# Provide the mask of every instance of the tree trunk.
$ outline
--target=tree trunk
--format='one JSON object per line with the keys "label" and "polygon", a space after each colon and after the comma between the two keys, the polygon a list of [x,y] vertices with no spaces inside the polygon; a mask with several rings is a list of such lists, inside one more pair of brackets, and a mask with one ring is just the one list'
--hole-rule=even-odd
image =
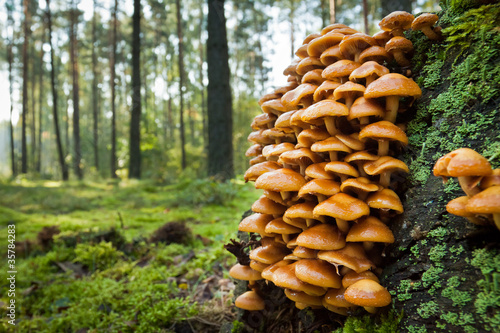
{"label": "tree trunk", "polygon": [[290,11],[289,15],[290,31],[291,55],[291,59],[294,59],[295,55],[295,45],[294,47],[295,39],[295,0],[291,0],[293,1],[290,1]]}
{"label": "tree trunk", "polygon": [[[13,32],[10,38],[7,50],[8,69],[9,83],[10,113],[9,124],[10,146],[11,168],[12,175],[14,178],[17,174],[15,152],[14,139],[13,114],[14,105],[13,90],[14,81],[13,76],[13,52],[14,36]],[[9,26],[14,27],[14,21],[12,16],[12,12],[14,5],[14,0],[7,4],[8,16],[7,21]]]}
{"label": "tree trunk", "polygon": [[363,0],[363,12],[364,30],[365,34],[369,34],[368,16],[368,7],[367,0]]}
{"label": "tree trunk", "polygon": [[209,82],[207,92],[207,100],[209,135],[208,174],[224,180],[234,177],[233,161],[232,114],[232,101],[230,83],[230,76],[228,60],[228,49],[226,27],[226,21],[224,13],[224,0],[208,0],[208,23],[207,28],[208,32],[207,49],[208,78]]}
{"label": "tree trunk", "polygon": [[56,138],[56,143],[61,171],[63,180],[67,181],[69,178],[67,167],[65,162],[63,150],[61,142],[61,136],[59,124],[58,111],[58,99],[56,83],[54,52],[52,41],[52,23],[50,5],[50,0],[46,0],[47,16],[47,21],[49,33],[49,37],[51,69],[51,85],[52,93],[53,115]]}
{"label": "tree trunk", "polygon": [[180,128],[181,150],[181,167],[183,171],[187,167],[185,147],[185,137],[184,114],[184,95],[183,91],[184,83],[184,76],[183,49],[183,40],[182,21],[180,4],[180,0],[176,0],[177,27],[178,41],[178,46],[179,52],[178,56],[179,78],[179,88],[180,108],[179,112],[180,116]]}
{"label": "tree trunk", "polygon": [[32,71],[30,79],[31,82],[30,87],[31,112],[30,127],[30,132],[31,146],[30,153],[31,167],[34,171],[36,167],[36,155],[37,145],[36,138],[37,140],[36,127],[36,105],[35,92],[37,80],[37,72],[39,76],[40,67],[37,68],[35,53],[35,47],[33,42],[30,46],[31,51],[30,52],[32,56],[31,59],[31,65]]}
{"label": "tree trunk", "polygon": [[29,67],[28,58],[28,51],[30,30],[29,29],[29,0],[23,0],[23,6],[24,20],[23,24],[24,32],[24,39],[22,53],[23,69],[22,106],[22,134],[21,151],[22,155],[21,158],[21,173],[25,174],[28,172],[27,145],[27,138],[26,127],[28,108],[28,65]]}
{"label": "tree trunk", "polygon": [[205,58],[204,55],[204,44],[202,41],[204,16],[203,7],[203,2],[200,2],[200,16],[199,20],[201,24],[199,28],[199,56],[199,79],[201,99],[201,110],[202,120],[203,142],[204,151],[208,156],[208,120],[206,108],[205,88],[204,83],[204,77],[203,66]]}
{"label": "tree trunk", "polygon": [[140,21],[141,21],[141,0],[134,0],[134,11],[132,19],[133,21],[132,46],[132,103],[130,129],[129,156],[129,178],[135,178],[139,179],[141,176],[141,157],[140,142],[141,100],[141,71],[140,67],[141,61],[140,57],[141,53]]}
{"label": "tree trunk", "polygon": [[73,167],[76,175],[79,180],[83,180],[83,173],[81,167],[81,153],[80,132],[79,119],[80,121],[79,108],[79,84],[78,51],[76,31],[78,22],[77,13],[76,14],[77,6],[73,1],[71,12],[70,44],[70,59],[72,66],[72,79],[73,89],[72,93],[73,97],[73,141],[74,146]]}
{"label": "tree trunk", "polygon": [[99,157],[98,134],[98,117],[99,113],[98,106],[98,89],[97,66],[96,43],[97,42],[96,33],[96,1],[94,0],[93,3],[92,30],[92,72],[93,76],[92,85],[92,96],[93,130],[93,137],[94,159],[94,165],[98,173],[99,170]]}
{"label": "tree trunk", "polygon": [[332,24],[336,23],[336,0],[329,0],[330,8],[330,24]]}
{"label": "tree trunk", "polygon": [[395,11],[405,11],[411,13],[412,13],[412,6],[413,0],[400,0],[396,1],[390,0],[382,0],[381,3],[381,13],[382,17],[384,17],[391,13]]}
{"label": "tree trunk", "polygon": [[117,178],[116,169],[116,87],[115,68],[116,50],[117,42],[116,44],[117,28],[117,20],[118,0],[114,0],[114,7],[112,17],[112,24],[111,22],[112,29],[110,51],[110,78],[111,100],[111,109],[112,113],[111,120],[111,144],[110,167],[110,172],[111,178]]}
{"label": "tree trunk", "polygon": [[37,156],[36,160],[35,171],[41,174],[42,156],[42,134],[43,128],[44,92],[44,73],[45,75],[44,52],[43,46],[46,41],[45,26],[45,21],[42,13],[42,22],[43,26],[42,31],[42,46],[40,49],[40,69],[38,87],[39,85],[39,97],[38,128],[38,139],[37,137],[38,145]]}

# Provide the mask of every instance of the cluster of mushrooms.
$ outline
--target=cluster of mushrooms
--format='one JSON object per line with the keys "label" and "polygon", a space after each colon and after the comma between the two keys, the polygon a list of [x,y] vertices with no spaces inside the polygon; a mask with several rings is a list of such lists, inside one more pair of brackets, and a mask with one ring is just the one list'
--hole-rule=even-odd
{"label": "cluster of mushrooms", "polygon": [[500,169],[493,169],[487,159],[472,149],[466,148],[460,148],[449,153],[441,157],[434,166],[433,170],[434,176],[441,176],[445,183],[449,177],[457,177],[460,185],[466,195],[453,199],[447,204],[446,208],[449,213],[466,218],[471,222],[478,225],[489,225],[494,224],[500,231]]}
{"label": "cluster of mushrooms", "polygon": [[236,264],[230,271],[232,278],[248,281],[249,290],[236,298],[235,306],[249,311],[266,309],[256,281],[264,279],[284,289],[286,296],[295,302],[297,308],[324,308],[342,315],[347,315],[360,306],[372,313],[391,303],[391,296],[378,279],[386,244],[394,242],[394,236],[388,225],[394,216],[403,212],[401,200],[393,190],[397,179],[391,176],[410,171],[405,163],[393,157],[400,146],[409,143],[402,124],[396,124],[398,113],[403,112],[421,95],[421,90],[412,79],[395,72],[408,73],[408,57],[413,45],[402,33],[409,29],[421,29],[432,39],[439,39],[439,29],[432,27],[438,16],[430,14],[417,17],[405,12],[393,12],[379,23],[382,31],[371,37],[342,24],[334,24],[326,27],[319,33],[309,35],[296,52],[297,58],[284,72],[288,79],[285,85],[262,97],[259,102],[263,113],[255,117],[251,125],[253,130],[247,139],[253,143],[245,155],[252,157],[244,181],[254,181],[256,188],[263,190],[263,194],[252,206],[253,214],[239,222],[239,230],[260,235],[260,246],[251,249],[249,265]]}

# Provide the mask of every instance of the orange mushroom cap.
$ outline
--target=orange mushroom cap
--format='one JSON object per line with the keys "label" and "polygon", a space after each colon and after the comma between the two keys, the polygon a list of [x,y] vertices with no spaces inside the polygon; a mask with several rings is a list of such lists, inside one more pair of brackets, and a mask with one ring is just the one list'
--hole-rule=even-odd
{"label": "orange mushroom cap", "polygon": [[249,311],[255,311],[264,310],[265,308],[265,304],[264,300],[254,291],[252,290],[244,293],[236,298],[235,302],[235,306],[241,309],[243,309]]}
{"label": "orange mushroom cap", "polygon": [[295,269],[295,275],[302,281],[314,285],[326,288],[341,288],[341,277],[336,271],[334,266],[322,260],[316,259],[302,259],[296,262]]}
{"label": "orange mushroom cap", "polygon": [[383,307],[389,305],[391,302],[391,296],[387,289],[382,286],[377,282],[370,279],[364,279],[358,281],[351,285],[347,288],[344,294],[345,299],[349,302],[360,306],[371,307]]}
{"label": "orange mushroom cap", "polygon": [[335,250],[343,248],[345,245],[345,239],[343,235],[338,228],[332,225],[328,224],[319,224],[303,231],[297,238],[297,245],[317,250]]}

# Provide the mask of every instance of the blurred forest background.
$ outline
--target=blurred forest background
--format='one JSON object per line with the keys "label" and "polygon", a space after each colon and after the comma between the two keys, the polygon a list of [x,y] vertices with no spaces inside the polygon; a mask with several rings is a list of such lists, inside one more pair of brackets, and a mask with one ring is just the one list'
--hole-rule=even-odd
{"label": "blurred forest background", "polygon": [[[0,64],[0,177],[24,175],[31,179],[63,179],[140,178],[169,183],[181,176],[194,179],[216,174],[208,168],[209,154],[208,125],[211,111],[207,103],[208,72],[206,47],[208,6],[206,1],[144,0],[111,1],[95,0],[1,0],[0,5],[1,48]],[[257,101],[265,92],[285,82],[281,73],[294,57],[293,53],[308,34],[318,31],[335,20],[371,34],[379,30],[377,24],[382,17],[395,9],[405,9],[414,13],[439,10],[438,1],[324,0],[244,0],[240,1],[225,1],[224,8],[226,19],[232,103],[232,155],[227,153],[225,175],[242,174],[248,165],[244,153],[249,145],[246,139],[251,130],[250,122],[260,111]],[[134,63],[134,46],[141,54]],[[134,19],[139,30],[134,40]]]}

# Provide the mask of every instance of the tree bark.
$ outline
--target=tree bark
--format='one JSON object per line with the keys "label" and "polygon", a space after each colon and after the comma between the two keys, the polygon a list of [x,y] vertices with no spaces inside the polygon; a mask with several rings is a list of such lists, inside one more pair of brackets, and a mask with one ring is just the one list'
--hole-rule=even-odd
{"label": "tree bark", "polygon": [[183,41],[182,20],[180,4],[180,0],[176,0],[177,27],[178,41],[178,56],[179,78],[179,88],[180,108],[179,112],[180,116],[180,129],[181,151],[181,167],[183,171],[187,167],[185,147],[185,137],[184,114],[184,94],[183,92],[185,71],[184,67],[183,58]]}
{"label": "tree bark", "polygon": [[75,174],[79,180],[83,180],[83,174],[81,166],[81,154],[80,131],[80,127],[79,123],[80,119],[79,110],[79,75],[78,60],[77,31],[76,31],[78,22],[77,13],[77,6],[75,2],[73,2],[71,12],[70,44],[70,59],[72,66],[72,79],[73,89],[72,93],[73,107],[73,141],[74,147],[73,166]]}
{"label": "tree bark", "polygon": [[47,21],[49,33],[49,37],[51,69],[51,85],[52,93],[53,115],[56,138],[56,143],[61,171],[63,180],[67,181],[69,178],[67,167],[65,162],[63,150],[61,142],[61,136],[59,124],[58,111],[58,97],[56,83],[54,52],[52,41],[52,24],[50,4],[50,0],[46,0],[47,16]]}
{"label": "tree bark", "polygon": [[98,117],[99,113],[98,106],[98,88],[97,67],[97,63],[96,44],[97,40],[96,35],[96,1],[94,0],[93,3],[92,30],[92,72],[93,76],[92,83],[92,96],[93,130],[93,137],[94,159],[94,165],[98,173],[99,170],[99,158],[98,135]]}
{"label": "tree bark", "polygon": [[208,174],[224,180],[234,177],[233,161],[232,114],[232,100],[230,84],[230,76],[228,60],[228,50],[226,26],[226,21],[224,11],[224,0],[208,0],[208,23],[207,28],[208,32],[207,49],[208,78],[209,82],[207,92],[208,127],[209,131],[209,141]]}
{"label": "tree bark", "polygon": [[134,0],[134,11],[132,19],[133,23],[132,44],[132,103],[130,129],[129,156],[129,178],[134,178],[139,179],[141,176],[141,154],[140,145],[141,137],[140,133],[141,111],[141,58],[141,39],[140,35],[141,13],[141,0]]}
{"label": "tree bark", "polygon": [[112,24],[111,22],[112,29],[110,51],[110,78],[111,100],[111,109],[112,113],[111,120],[111,143],[110,166],[110,172],[111,178],[117,178],[116,169],[116,81],[115,67],[116,55],[116,50],[117,42],[116,44],[117,28],[117,20],[118,0],[114,0],[114,7],[112,17]]}
{"label": "tree bark", "polygon": [[29,0],[23,0],[23,4],[24,22],[23,21],[24,37],[22,53],[23,69],[22,106],[22,131],[21,154],[22,152],[21,161],[21,173],[26,174],[28,171],[27,144],[27,138],[26,127],[28,108],[28,69],[29,65],[28,60],[28,51],[30,30],[29,29]]}
{"label": "tree bark", "polygon": [[43,26],[42,31],[42,46],[40,49],[40,64],[39,83],[38,82],[39,90],[38,121],[38,139],[37,137],[38,145],[37,156],[36,160],[35,171],[41,174],[42,156],[42,132],[43,128],[44,92],[44,77],[45,71],[44,60],[44,51],[43,46],[46,41],[45,26],[45,18],[42,14],[42,22]]}
{"label": "tree bark", "polygon": [[204,82],[204,77],[203,66],[205,58],[204,55],[204,49],[202,40],[203,28],[204,17],[203,8],[203,2],[200,2],[200,22],[203,24],[200,24],[199,33],[199,79],[201,99],[202,128],[203,134],[203,143],[204,151],[208,156],[208,123],[206,107],[205,89]]}
{"label": "tree bark", "polygon": [[368,14],[368,7],[367,0],[363,0],[363,12],[364,30],[365,34],[369,34]]}
{"label": "tree bark", "polygon": [[[14,82],[13,75],[13,54],[14,32],[10,38],[9,43],[7,48],[7,52],[9,83],[10,113],[9,124],[10,146],[11,170],[12,175],[14,178],[17,174],[16,162],[15,153],[14,138],[13,115],[14,104],[13,91],[13,86]],[[6,4],[8,15],[7,21],[9,26],[14,27],[14,21],[12,16],[12,12],[14,8],[14,1],[12,0],[11,2]]]}

